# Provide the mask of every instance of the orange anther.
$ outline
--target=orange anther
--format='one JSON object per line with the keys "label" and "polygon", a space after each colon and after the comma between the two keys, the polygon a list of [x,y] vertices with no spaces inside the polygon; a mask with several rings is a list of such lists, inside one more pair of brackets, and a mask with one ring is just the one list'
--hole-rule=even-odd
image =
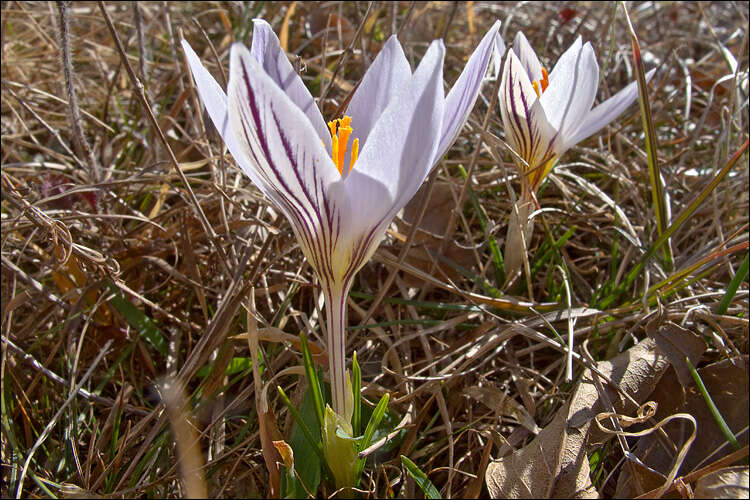
{"label": "orange anther", "polygon": [[539,88],[539,84],[536,80],[531,82],[534,90],[539,98],[541,97],[541,93]]}
{"label": "orange anther", "polygon": [[[348,142],[353,130],[351,126],[351,118],[345,115],[342,119],[338,119],[328,122],[328,126],[332,137],[332,160],[342,176]],[[357,158],[359,142],[356,137],[353,142],[351,158],[348,171],[351,171]]]}

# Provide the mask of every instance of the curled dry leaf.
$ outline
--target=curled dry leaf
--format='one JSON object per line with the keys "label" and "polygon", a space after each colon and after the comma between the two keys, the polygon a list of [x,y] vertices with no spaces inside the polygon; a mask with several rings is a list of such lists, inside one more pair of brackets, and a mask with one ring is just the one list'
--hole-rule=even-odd
{"label": "curled dry leaf", "polygon": [[[663,378],[650,398],[659,404],[655,419],[659,420],[677,412],[688,413],[694,417],[698,427],[696,437],[677,474],[683,475],[723,457],[733,451],[715,421],[703,397],[693,384],[684,396],[676,375],[670,370]],[[739,432],[748,425],[748,391],[750,387],[748,377],[748,356],[738,359],[721,361],[698,369],[699,374],[718,409],[741,446],[748,444],[748,434]],[[675,450],[669,451],[658,443],[656,434],[640,438],[632,449],[633,454],[654,471],[650,475],[661,474],[665,477],[674,461]],[[640,495],[653,489],[653,481],[643,481],[643,475],[635,468],[625,467],[618,479],[615,497],[632,497]],[[682,445],[691,430],[680,424],[671,424],[664,429],[678,450]],[[707,457],[721,447],[720,452]]]}
{"label": "curled dry leaf", "polygon": [[[485,477],[490,495],[495,498],[597,497],[598,493],[591,483],[588,455],[591,446],[609,439],[592,424],[597,412],[610,411],[603,396],[598,393],[591,370],[587,369],[568,403],[561,408],[550,423],[526,446],[510,455],[494,461],[488,467]],[[661,353],[653,339],[647,338],[612,360],[597,363],[596,369],[615,384],[639,405],[650,395],[669,365],[667,358]],[[634,414],[637,408],[631,401],[623,397],[612,387],[603,382],[606,397],[618,413]]]}
{"label": "curled dry leaf", "polygon": [[695,498],[747,498],[750,491],[750,478],[748,466],[738,466],[720,469],[703,477],[697,481],[694,492]]}

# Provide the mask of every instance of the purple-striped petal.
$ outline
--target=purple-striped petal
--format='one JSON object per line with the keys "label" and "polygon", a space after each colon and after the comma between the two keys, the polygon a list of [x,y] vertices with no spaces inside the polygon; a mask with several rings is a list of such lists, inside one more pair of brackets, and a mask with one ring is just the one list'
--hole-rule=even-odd
{"label": "purple-striped petal", "polygon": [[287,56],[282,49],[278,38],[268,23],[262,19],[253,19],[254,25],[251,52],[267,74],[289,97],[304,113],[329,150],[331,146],[331,139],[329,130],[311,94],[300,77],[294,70]]}
{"label": "purple-striped petal", "polygon": [[438,162],[455,140],[466,121],[478,97],[482,82],[494,51],[505,52],[505,45],[497,34],[501,23],[498,19],[493,25],[473,52],[459,77],[445,99],[445,112],[439,146],[433,163]]}
{"label": "purple-striped petal", "polygon": [[182,46],[186,54],[189,65],[194,78],[199,95],[214,125],[219,132],[230,153],[238,165],[251,179],[257,186],[266,185],[258,176],[254,165],[242,151],[233,133],[227,110],[227,96],[216,81],[205,68],[196,54],[186,40],[182,40]]}
{"label": "purple-striped petal", "polygon": [[521,62],[512,50],[507,53],[499,94],[501,113],[504,125],[506,141],[514,150],[528,165],[520,165],[525,169],[538,167],[554,155],[557,136],[555,129],[551,126],[540,103],[536,93]]}
{"label": "purple-striped petal", "polygon": [[542,66],[536,54],[524,34],[519,31],[514,39],[513,50],[520,61],[530,81],[539,81],[543,78],[542,70]]}
{"label": "purple-striped petal", "polygon": [[303,252],[322,280],[335,280],[332,258],[340,242],[343,214],[349,211],[344,199],[332,200],[330,195],[335,185],[343,182],[337,169],[305,114],[263,69],[242,43],[236,43],[231,47],[229,88],[228,97],[229,119],[234,131],[241,154],[250,159],[261,182],[259,186],[263,192],[272,198],[290,221],[300,242]]}

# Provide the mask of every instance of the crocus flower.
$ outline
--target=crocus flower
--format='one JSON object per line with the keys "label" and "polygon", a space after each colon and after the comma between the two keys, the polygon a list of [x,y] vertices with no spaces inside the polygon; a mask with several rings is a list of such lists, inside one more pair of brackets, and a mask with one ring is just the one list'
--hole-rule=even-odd
{"label": "crocus flower", "polygon": [[410,200],[432,168],[452,144],[474,104],[493,51],[505,49],[497,33],[500,23],[496,22],[477,47],[449,94],[444,96],[442,67],[445,49],[441,40],[433,41],[416,70],[412,72],[397,37],[391,36],[371,65],[353,95],[343,117],[326,123],[308,89],[294,70],[269,24],[256,18],[250,52],[239,42],[231,47],[228,95],[224,93],[186,41],[182,41],[199,95],[233,158],[246,175],[288,218],[302,250],[320,280],[326,304],[327,330],[333,410],[347,421],[351,418],[345,362],[346,299],[356,273],[371,257],[396,213]]}
{"label": "crocus flower", "polygon": [[[612,97],[592,109],[598,86],[599,70],[592,46],[589,42],[583,44],[580,36],[559,59],[550,74],[541,64],[535,52],[522,32],[518,32],[513,45],[506,56],[499,93],[499,100],[506,141],[518,156],[514,158],[525,179],[522,185],[522,195],[511,216],[506,244],[505,261],[507,271],[512,274],[519,269],[524,248],[519,230],[523,230],[525,239],[530,238],[532,227],[528,219],[533,202],[531,194],[536,192],[544,179],[565,151],[598,131],[615,119],[634,101],[638,94],[637,82],[632,82]],[[648,80],[653,74],[653,70],[646,75]]]}

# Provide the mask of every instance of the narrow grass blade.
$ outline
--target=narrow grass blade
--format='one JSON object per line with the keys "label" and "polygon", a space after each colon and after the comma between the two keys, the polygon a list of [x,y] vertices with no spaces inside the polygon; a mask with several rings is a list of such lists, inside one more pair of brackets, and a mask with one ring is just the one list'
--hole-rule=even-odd
{"label": "narrow grass blade", "polygon": [[692,215],[705,199],[717,186],[735,165],[742,156],[748,149],[749,140],[746,140],[736,153],[733,155],[712,180],[656,241],[633,268],[613,294],[604,299],[600,305],[600,309],[605,309],[617,299],[630,285],[641,272],[645,266],[664,242],[682,226]]}
{"label": "narrow grass blade", "polygon": [[300,334],[304,366],[308,382],[311,388],[314,400],[316,416],[318,420],[319,426],[322,430],[324,418],[324,404],[320,385],[307,341],[306,333],[302,332]]}
{"label": "narrow grass blade", "polygon": [[[489,233],[486,218],[476,195],[471,187],[467,185],[468,191],[473,209],[477,216],[478,221],[487,241],[493,260],[495,268],[495,286],[501,285],[505,280],[505,274],[503,257],[496,240],[494,236]],[[465,181],[468,175],[461,164],[458,167],[462,177]]]}
{"label": "narrow grass blade", "polygon": [[129,301],[123,297],[121,293],[113,284],[109,283],[109,290],[113,295],[108,301],[138,333],[143,339],[165,357],[168,355],[168,349],[164,334],[161,331],[156,325],[154,321]]}
{"label": "narrow grass blade", "polygon": [[356,350],[353,354],[352,371],[353,369],[353,385],[354,407],[352,421],[353,435],[357,437],[360,433],[361,413],[361,370],[357,360]]}
{"label": "narrow grass blade", "polygon": [[[664,280],[649,288],[646,295],[650,298],[657,293],[662,297],[671,290],[679,286],[680,282],[685,278],[712,261],[716,261],[728,255],[746,250],[750,247],[750,242],[744,242],[725,249],[712,251],[706,256],[702,258],[693,264],[681,270]],[[732,297],[736,291],[732,292]]]}
{"label": "narrow grass blade", "polygon": [[731,444],[735,450],[739,450],[740,446],[731,430],[724,419],[713,401],[704,384],[700,376],[695,368],[687,357],[685,357],[686,362],[691,375],[703,397],[714,419],[725,437]]}
{"label": "narrow grass blade", "polygon": [[[532,277],[543,266],[545,262],[551,259],[555,252],[559,252],[560,248],[570,239],[577,229],[576,224],[567,230],[557,241],[542,254],[540,258],[536,259],[531,269]],[[544,245],[548,245],[547,241]]]}
{"label": "narrow grass blade", "polygon": [[[385,414],[389,400],[389,394],[385,393],[381,398],[378,404],[374,410],[368,423],[365,432],[359,445],[359,451],[366,449],[371,443],[374,434],[383,417]],[[358,467],[358,475],[361,474],[365,464],[366,458],[362,458]]]}
{"label": "narrow grass blade", "polygon": [[[667,216],[667,203],[658,162],[656,137],[647,89],[646,77],[637,36],[624,3],[622,3],[623,8],[631,35],[631,41],[639,92],[639,99],[641,114],[646,141],[650,182],[658,233],[660,237],[664,234],[668,223]],[[668,244],[663,247],[665,267],[669,272],[672,268],[673,262],[672,247]]]}
{"label": "narrow grass blade", "polygon": [[425,495],[426,498],[433,499],[440,499],[442,498],[439,492],[433,484],[414,462],[413,462],[405,456],[401,454],[401,460],[408,473],[411,475]]}
{"label": "narrow grass blade", "polygon": [[315,451],[322,463],[325,463],[325,460],[320,442],[317,442],[313,436],[312,432],[306,424],[297,410],[293,405],[281,387],[277,385],[277,390],[283,401],[286,405],[294,418],[297,424],[302,431],[310,446]]}
{"label": "narrow grass blade", "polygon": [[741,282],[745,281],[748,277],[749,259],[750,254],[746,254],[742,263],[728,287],[726,293],[716,310],[716,314],[725,314],[730,303],[737,291]]}

